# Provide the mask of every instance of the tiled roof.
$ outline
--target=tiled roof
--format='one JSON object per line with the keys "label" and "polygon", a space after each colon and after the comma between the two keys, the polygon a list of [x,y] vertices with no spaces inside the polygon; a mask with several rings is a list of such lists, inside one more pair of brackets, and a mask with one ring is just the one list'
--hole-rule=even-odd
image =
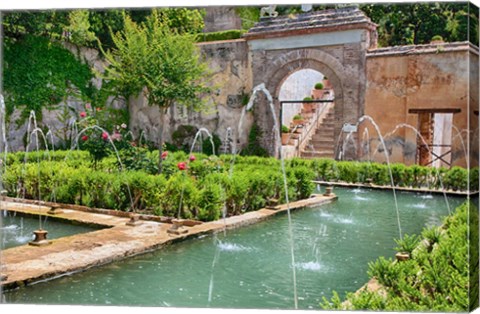
{"label": "tiled roof", "polygon": [[345,7],[338,9],[333,9],[309,12],[290,16],[268,17],[261,18],[260,22],[256,23],[244,36],[248,38],[267,33],[289,32],[299,30],[338,29],[346,26],[350,26],[360,24],[365,24],[374,25],[364,12],[356,7]]}
{"label": "tiled roof", "polygon": [[473,52],[478,54],[478,47],[475,46],[468,42],[454,42],[450,43],[446,42],[441,42],[439,43],[435,43],[419,45],[415,45],[395,46],[373,49],[367,51],[367,57],[374,57],[392,55],[411,55],[415,54],[436,53],[459,51],[465,51],[469,50]]}

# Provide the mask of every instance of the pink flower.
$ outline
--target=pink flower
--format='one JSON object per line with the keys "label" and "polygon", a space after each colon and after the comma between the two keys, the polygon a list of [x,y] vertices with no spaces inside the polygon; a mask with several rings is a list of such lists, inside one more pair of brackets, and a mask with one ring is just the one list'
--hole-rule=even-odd
{"label": "pink flower", "polygon": [[168,155],[168,151],[164,151],[161,155],[162,160],[166,159],[166,158]]}
{"label": "pink flower", "polygon": [[121,128],[126,129],[127,127],[128,126],[124,123],[122,123],[121,126]]}
{"label": "pink flower", "polygon": [[112,140],[116,140],[117,141],[121,140],[122,136],[119,132],[115,131],[113,135],[111,136]]}
{"label": "pink flower", "polygon": [[81,112],[80,115],[80,117],[84,118],[84,116],[85,118],[87,114],[86,113],[86,112]]}
{"label": "pink flower", "polygon": [[191,154],[189,158],[190,162],[192,162],[196,160],[196,158],[192,153],[192,156]]}
{"label": "pink flower", "polygon": [[86,103],[85,106],[86,109],[90,110],[91,108],[91,104],[90,103]]}
{"label": "pink flower", "polygon": [[184,162],[179,162],[177,165],[178,169],[181,170],[181,171],[186,170],[186,163]]}
{"label": "pink flower", "polygon": [[109,136],[107,132],[103,132],[102,134],[102,138],[103,140],[107,140]]}
{"label": "pink flower", "polygon": [[84,135],[81,137],[82,141],[87,141],[88,140],[88,136],[86,135]]}

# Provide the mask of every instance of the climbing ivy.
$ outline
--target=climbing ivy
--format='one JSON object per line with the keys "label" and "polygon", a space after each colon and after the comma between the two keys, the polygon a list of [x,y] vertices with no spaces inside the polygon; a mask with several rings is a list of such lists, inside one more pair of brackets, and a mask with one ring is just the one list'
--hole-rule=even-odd
{"label": "climbing ivy", "polygon": [[7,115],[11,114],[16,107],[22,107],[23,118],[27,116],[32,109],[40,116],[42,108],[52,108],[69,96],[74,96],[86,100],[92,99],[97,89],[92,85],[91,80],[93,76],[92,72],[87,64],[80,61],[72,53],[57,42],[52,42],[48,38],[28,35],[18,40],[9,40],[4,43],[4,87],[6,99]]}

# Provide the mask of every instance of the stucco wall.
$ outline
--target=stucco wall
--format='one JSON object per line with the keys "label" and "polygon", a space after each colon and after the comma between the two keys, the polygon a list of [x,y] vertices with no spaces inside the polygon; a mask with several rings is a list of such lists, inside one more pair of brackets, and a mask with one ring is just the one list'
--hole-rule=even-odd
{"label": "stucco wall", "polygon": [[[392,48],[372,51],[367,55],[366,72],[367,84],[365,102],[365,115],[371,116],[379,128],[380,132],[384,135],[394,132],[385,139],[390,162],[401,162],[407,164],[415,163],[417,134],[412,128],[418,128],[418,114],[410,113],[410,109],[460,109],[459,113],[453,114],[452,144],[452,164],[466,166],[466,154],[463,146],[467,143],[469,105],[469,98],[473,97],[470,102],[478,102],[478,92],[475,97],[469,90],[469,79],[472,74],[470,70],[476,67],[478,72],[478,54],[469,44],[448,44],[405,47],[398,49]],[[378,135],[372,123],[365,121],[359,130],[362,139],[367,126],[370,140],[370,148],[374,151],[378,144]],[[380,151],[373,154],[374,160],[385,161],[386,157],[380,146]],[[359,147],[366,147],[365,141]]]}
{"label": "stucco wall", "polygon": [[[203,112],[196,112],[175,106],[169,110],[165,121],[164,134],[165,140],[171,142],[173,132],[181,125],[192,125],[199,129],[204,127],[212,134],[218,135],[223,141],[226,137],[228,127],[237,130],[245,99],[251,91],[251,71],[246,42],[242,40],[232,40],[207,43],[202,43],[198,45],[206,59],[213,74],[211,83],[215,90],[207,101],[209,105],[208,110]],[[160,126],[158,107],[149,107],[143,97],[129,99],[130,119],[130,128],[137,136],[143,131],[145,137],[154,142],[158,140],[157,134]],[[239,144],[245,144],[252,121],[251,115],[247,114],[240,133],[241,140]]]}

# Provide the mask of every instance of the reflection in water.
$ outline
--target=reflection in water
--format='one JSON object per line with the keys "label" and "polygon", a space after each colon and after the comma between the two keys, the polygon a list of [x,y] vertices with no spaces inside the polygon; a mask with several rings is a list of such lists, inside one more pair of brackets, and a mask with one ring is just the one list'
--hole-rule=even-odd
{"label": "reflection in water", "polygon": [[[225,237],[221,234],[190,240],[166,247],[158,251],[80,273],[61,279],[39,284],[5,293],[6,303],[67,304],[100,305],[105,304],[131,306],[243,308],[268,309],[292,309],[292,270],[287,215],[279,216],[254,225],[232,230]],[[353,197],[357,194],[348,189],[334,188],[339,198],[336,202],[315,208],[295,211],[292,216],[297,276],[298,306],[302,309],[318,309],[323,296],[331,298],[333,289],[342,296],[348,292],[358,290],[367,280],[368,263],[381,256],[394,257],[394,238],[398,237],[397,220],[391,192],[370,190],[361,194],[370,198],[368,202],[358,201]],[[434,224],[439,225],[447,212],[444,198],[438,194],[420,201],[427,207],[419,209],[411,206],[420,202],[418,194],[400,193],[397,198],[405,234],[420,234],[424,226]],[[217,251],[222,251],[213,269],[215,279],[211,282],[212,257]],[[448,198],[453,209],[464,199]]]}

